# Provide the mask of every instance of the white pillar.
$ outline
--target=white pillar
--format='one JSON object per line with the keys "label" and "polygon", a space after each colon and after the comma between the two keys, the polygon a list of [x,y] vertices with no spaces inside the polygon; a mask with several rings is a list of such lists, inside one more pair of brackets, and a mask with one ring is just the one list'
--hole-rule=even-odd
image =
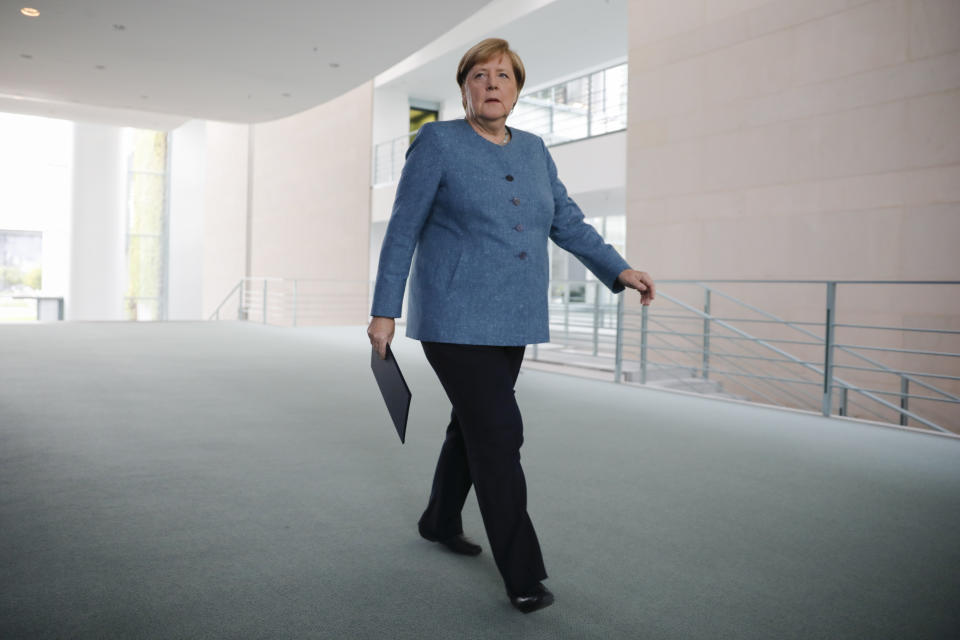
{"label": "white pillar", "polygon": [[203,254],[204,218],[206,121],[193,120],[171,132],[168,151],[171,155],[170,170],[170,188],[168,246],[168,306],[167,319],[172,320],[203,320]]}
{"label": "white pillar", "polygon": [[126,172],[122,155],[122,128],[93,124],[77,123],[75,127],[71,263],[66,310],[66,320],[123,320],[123,300],[125,281],[125,210],[124,201]]}

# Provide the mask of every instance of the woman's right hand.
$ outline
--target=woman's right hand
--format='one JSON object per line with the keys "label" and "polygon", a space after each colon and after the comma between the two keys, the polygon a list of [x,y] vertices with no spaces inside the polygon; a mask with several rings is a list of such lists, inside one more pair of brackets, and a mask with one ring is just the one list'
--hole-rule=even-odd
{"label": "woman's right hand", "polygon": [[384,317],[373,317],[368,327],[367,334],[373,347],[382,359],[386,359],[386,350],[387,346],[393,339],[395,328],[395,322],[394,318]]}

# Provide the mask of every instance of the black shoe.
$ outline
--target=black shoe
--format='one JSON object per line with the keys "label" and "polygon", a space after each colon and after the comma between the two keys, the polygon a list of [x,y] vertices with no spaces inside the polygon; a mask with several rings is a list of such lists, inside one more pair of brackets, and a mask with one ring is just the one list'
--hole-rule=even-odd
{"label": "black shoe", "polygon": [[554,596],[542,583],[538,583],[531,592],[517,595],[512,595],[510,599],[513,606],[525,614],[550,606],[554,601]]}
{"label": "black shoe", "polygon": [[479,555],[482,551],[481,547],[460,534],[442,540],[428,535],[421,528],[419,531],[421,536],[430,541],[439,543],[451,551],[458,554],[470,556],[474,556]]}
{"label": "black shoe", "polygon": [[479,555],[482,551],[481,547],[460,534],[456,536],[442,540],[437,541],[451,551],[458,554],[472,556]]}

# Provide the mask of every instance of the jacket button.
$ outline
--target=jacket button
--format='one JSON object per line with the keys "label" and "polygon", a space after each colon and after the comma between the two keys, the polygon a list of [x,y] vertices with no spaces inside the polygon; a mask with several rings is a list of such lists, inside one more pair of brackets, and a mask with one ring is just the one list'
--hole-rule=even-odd
{"label": "jacket button", "polygon": [[516,206],[518,206],[520,202],[519,198],[515,197],[510,201]]}
{"label": "jacket button", "polygon": [[520,252],[517,256],[518,258],[522,260],[526,259],[527,255],[527,253],[525,252]]}
{"label": "jacket button", "polygon": [[522,224],[518,224],[513,228],[517,231],[520,232],[524,229],[523,228]]}
{"label": "jacket button", "polygon": [[510,182],[514,181],[514,177],[513,176],[508,174],[505,178],[508,182]]}

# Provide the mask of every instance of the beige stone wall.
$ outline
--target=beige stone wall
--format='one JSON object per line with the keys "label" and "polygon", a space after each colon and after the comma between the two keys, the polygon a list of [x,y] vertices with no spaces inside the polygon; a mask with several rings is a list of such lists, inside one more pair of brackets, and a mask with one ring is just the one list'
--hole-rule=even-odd
{"label": "beige stone wall", "polygon": [[251,275],[306,279],[300,290],[299,323],[364,323],[368,317],[368,283],[372,125],[372,81],[336,99],[295,116],[254,126]]}
{"label": "beige stone wall", "polygon": [[[630,7],[630,98],[627,195],[629,260],[661,278],[960,279],[960,131],[960,1],[944,0],[633,0]],[[846,321],[960,329],[957,288],[890,289],[863,294],[847,286],[839,295]],[[780,314],[816,318],[823,306],[823,295],[793,297],[780,292],[754,296],[754,302]],[[957,363],[929,365],[893,357],[895,366],[926,366],[958,373]],[[895,334],[892,340],[903,344],[916,343],[918,337]],[[954,339],[939,339],[940,347],[957,352]],[[853,342],[875,338],[846,334]]]}
{"label": "beige stone wall", "polygon": [[[246,265],[247,221],[248,125],[206,122],[203,254],[203,317],[207,318],[245,274]],[[237,304],[235,300],[228,313],[235,313]]]}

